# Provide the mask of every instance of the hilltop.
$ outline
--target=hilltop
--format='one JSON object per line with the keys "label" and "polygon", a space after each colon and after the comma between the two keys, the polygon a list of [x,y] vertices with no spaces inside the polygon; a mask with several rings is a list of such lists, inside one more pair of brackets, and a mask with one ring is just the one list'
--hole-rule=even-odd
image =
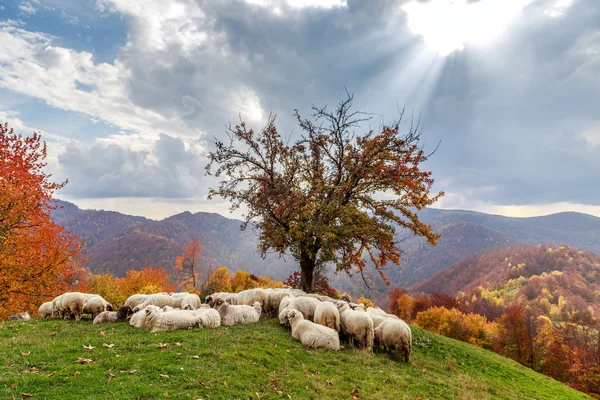
{"label": "hilltop", "polygon": [[[30,322],[0,323],[0,398],[21,398],[23,393],[46,399],[85,398],[226,398],[261,399],[276,398],[328,399],[351,398],[353,391],[361,399],[553,399],[589,399],[586,395],[510,360],[485,350],[413,327],[413,352],[411,365],[395,360],[384,354],[367,355],[354,349],[344,349],[338,352],[308,351],[272,318],[255,325],[181,331],[152,334],[125,324],[92,325],[88,322],[53,320],[34,320]],[[78,357],[94,360],[86,365],[75,363]],[[85,351],[83,345],[96,347]],[[111,349],[103,344],[115,344]],[[159,342],[167,345],[158,349]]]}

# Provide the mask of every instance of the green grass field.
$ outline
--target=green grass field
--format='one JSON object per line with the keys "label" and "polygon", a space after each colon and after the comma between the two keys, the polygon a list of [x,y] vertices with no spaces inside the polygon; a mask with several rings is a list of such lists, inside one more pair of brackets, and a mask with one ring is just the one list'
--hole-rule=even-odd
{"label": "green grass field", "polygon": [[[226,327],[154,334],[123,324],[92,325],[90,321],[36,320],[28,322],[0,323],[0,399],[22,399],[24,394],[31,394],[33,399],[265,399],[353,399],[352,393],[360,399],[589,399],[585,395],[496,354],[413,327],[413,351],[411,364],[392,359],[386,354],[367,355],[358,350],[346,348],[338,352],[307,350],[273,319],[267,319],[256,325],[241,327]],[[76,363],[77,358],[92,359],[90,364]],[[84,345],[96,347],[90,350],[84,349]]]}

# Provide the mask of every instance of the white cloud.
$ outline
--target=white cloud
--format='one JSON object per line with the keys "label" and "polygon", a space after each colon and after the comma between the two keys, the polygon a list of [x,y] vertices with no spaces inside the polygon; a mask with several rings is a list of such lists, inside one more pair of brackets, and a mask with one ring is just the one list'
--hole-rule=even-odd
{"label": "white cloud", "polygon": [[19,10],[29,16],[35,15],[37,11],[30,2],[24,2],[19,5]]}
{"label": "white cloud", "polygon": [[545,12],[546,15],[553,18],[559,17],[564,15],[568,8],[572,6],[575,0],[554,0],[549,8]]}

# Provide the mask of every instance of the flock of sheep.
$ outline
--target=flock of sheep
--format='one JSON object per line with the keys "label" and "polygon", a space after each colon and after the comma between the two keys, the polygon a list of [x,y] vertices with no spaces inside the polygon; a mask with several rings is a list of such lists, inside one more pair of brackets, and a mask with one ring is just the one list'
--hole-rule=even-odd
{"label": "flock of sheep", "polygon": [[123,307],[114,312],[112,305],[98,295],[75,292],[66,293],[40,306],[39,313],[42,318],[52,317],[81,319],[83,314],[92,314],[93,324],[129,321],[130,325],[153,332],[158,332],[198,328],[210,328],[257,323],[262,316],[278,317],[281,325],[290,326],[292,337],[308,347],[340,350],[340,336],[353,346],[358,346],[368,352],[372,352],[375,345],[403,356],[406,362],[410,361],[412,335],[409,326],[401,319],[378,308],[370,307],[365,309],[364,305],[315,294],[308,294],[298,289],[286,288],[268,289],[250,289],[235,293],[220,292],[207,296],[203,304],[197,294],[179,293],[136,294],[129,297]]}

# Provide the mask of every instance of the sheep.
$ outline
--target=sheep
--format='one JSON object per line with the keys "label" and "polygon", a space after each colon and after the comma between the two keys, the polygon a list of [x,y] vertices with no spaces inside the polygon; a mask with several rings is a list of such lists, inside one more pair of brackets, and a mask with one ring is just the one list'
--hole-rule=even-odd
{"label": "sheep", "polygon": [[259,302],[255,302],[252,307],[247,305],[232,305],[220,298],[215,300],[215,308],[221,316],[221,324],[227,326],[240,325],[244,325],[258,322],[260,318],[262,310],[262,306]]}
{"label": "sheep", "polygon": [[314,322],[321,325],[328,327],[335,330],[336,332],[340,332],[340,316],[336,306],[333,303],[325,301],[318,304],[315,309],[314,318]]}
{"label": "sheep", "polygon": [[111,311],[104,311],[97,315],[93,320],[93,324],[99,324],[116,322],[120,322],[124,321],[131,316],[132,312],[131,307],[127,306],[123,306],[117,312]]}
{"label": "sheep", "polygon": [[83,294],[78,292],[70,292],[62,295],[58,305],[59,308],[62,312],[65,319],[71,314],[73,315],[76,321],[80,321],[83,313],[84,304],[85,300]]}
{"label": "sheep", "polygon": [[170,306],[165,306],[161,308],[163,312],[168,312],[176,310],[176,309]]}
{"label": "sheep", "polygon": [[[181,309],[199,309],[201,306],[201,301],[199,296],[195,294],[188,294],[187,296],[183,297],[183,299],[180,305]],[[193,307],[191,308],[187,307],[189,306]]]}
{"label": "sheep", "polygon": [[317,299],[321,301],[326,301],[334,303],[338,300],[336,300],[328,296],[316,294],[317,293],[310,293],[308,294],[299,294],[295,296],[298,297],[311,297]]}
{"label": "sheep", "polygon": [[160,332],[187,329],[191,329],[195,327],[216,327],[220,325],[220,319],[214,314],[215,310],[196,310],[192,311],[182,310],[178,310],[167,312],[163,312],[152,307],[145,308],[146,317],[145,328],[153,332]]}
{"label": "sheep", "polygon": [[113,312],[112,305],[100,296],[96,295],[87,298],[84,303],[83,313],[91,314],[93,319],[99,314],[105,311]]}
{"label": "sheep", "polygon": [[348,304],[351,309],[357,311],[365,311],[365,307],[364,304],[360,303],[356,303],[350,302]]}
{"label": "sheep", "polygon": [[281,325],[287,325],[286,315],[289,310],[295,309],[301,312],[306,320],[314,321],[314,315],[317,305],[321,303],[320,300],[309,297],[296,297],[291,299],[288,305],[279,312],[279,319]]}
{"label": "sheep", "polygon": [[376,328],[378,327],[380,323],[386,320],[390,319],[399,320],[399,319],[396,315],[390,314],[385,313],[384,311],[380,309],[376,309],[369,307],[366,311],[367,314],[372,318],[373,322],[373,327]]}
{"label": "sheep", "polygon": [[199,321],[198,326],[202,328],[213,328],[221,326],[221,316],[217,310],[209,308],[201,308],[196,311],[199,316]]}
{"label": "sheep", "polygon": [[396,320],[390,318],[380,323],[378,327],[374,330],[375,339],[378,344],[383,347],[385,351],[395,351],[398,353],[403,355],[406,362],[410,362],[410,358],[412,347],[412,335],[410,327],[402,320]]}
{"label": "sheep", "polygon": [[136,294],[129,296],[124,305],[130,306],[133,309],[140,304],[146,300],[149,296],[150,295],[144,294]]}
{"label": "sheep", "polygon": [[346,302],[342,301],[335,303],[340,315],[341,327],[342,332],[347,336],[350,343],[353,347],[355,338],[364,348],[370,354],[373,350],[374,331],[372,318],[365,312],[352,310]]}
{"label": "sheep", "polygon": [[47,318],[52,316],[53,309],[52,302],[53,301],[51,301],[43,303],[39,308],[38,311],[40,318]]}
{"label": "sheep", "polygon": [[60,295],[55,297],[52,301],[52,317],[54,318],[58,317],[59,318],[63,318],[63,314],[62,310],[60,306],[60,300],[62,299],[62,295]]}
{"label": "sheep", "polygon": [[387,315],[385,311],[379,308],[372,307],[368,307],[366,310],[367,313],[371,315],[379,315],[383,316]]}
{"label": "sheep", "polygon": [[286,318],[291,326],[291,332],[294,339],[298,340],[305,346],[313,348],[324,348],[334,350],[339,350],[340,346],[339,341],[339,334],[333,329],[305,320],[301,312],[297,310],[291,310],[287,312]]}
{"label": "sheep", "polygon": [[145,328],[146,324],[146,312],[144,312],[148,309],[155,309],[159,312],[163,312],[163,310],[157,306],[149,305],[149,306],[142,310],[135,312],[134,313],[131,317],[129,321],[129,324],[137,328]]}
{"label": "sheep", "polygon": [[[144,309],[149,305],[155,305],[160,307],[169,306],[173,307],[177,307],[177,299],[173,299],[172,297],[167,294],[154,294],[147,297],[144,301],[133,308],[134,313],[140,310]],[[180,306],[180,300],[179,303]]]}
{"label": "sheep", "polygon": [[31,318],[28,312],[20,312],[22,313],[15,314],[8,317],[8,321],[16,321],[20,320],[25,321],[29,321],[32,319]]}
{"label": "sheep", "polygon": [[185,292],[173,292],[169,294],[169,295],[174,298],[178,298],[181,297],[181,298],[185,297],[191,293]]}
{"label": "sheep", "polygon": [[236,305],[253,305],[256,301],[260,302],[264,309],[268,307],[268,296],[264,289],[260,288],[256,288],[254,289],[243,290],[233,296],[231,304]]}
{"label": "sheep", "polygon": [[205,299],[205,303],[209,304],[211,308],[214,308],[214,304],[216,300],[220,298],[226,301],[227,300],[235,296],[237,294],[233,293],[223,292],[218,292],[207,296]]}

